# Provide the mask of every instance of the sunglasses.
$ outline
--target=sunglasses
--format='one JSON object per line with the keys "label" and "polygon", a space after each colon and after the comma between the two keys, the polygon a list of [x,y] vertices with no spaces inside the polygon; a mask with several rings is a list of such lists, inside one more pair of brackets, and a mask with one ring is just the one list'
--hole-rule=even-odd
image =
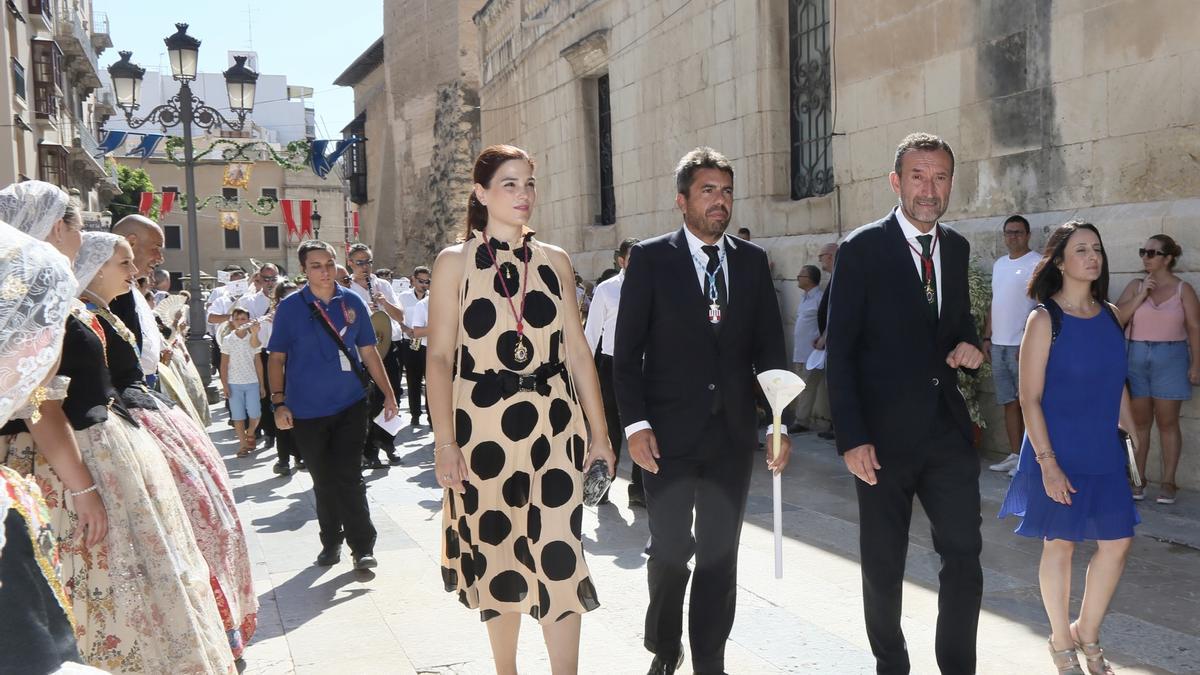
{"label": "sunglasses", "polygon": [[373,265],[373,259],[363,259],[361,260],[352,260],[351,262],[356,265],[361,267],[365,267]]}
{"label": "sunglasses", "polygon": [[278,276],[260,276],[260,281],[265,282],[272,283],[277,281]]}
{"label": "sunglasses", "polygon": [[339,283],[348,284],[352,281],[350,276],[344,276],[346,277],[342,277],[337,280]]}
{"label": "sunglasses", "polygon": [[1164,252],[1164,251],[1152,249],[1139,248],[1138,253],[1139,257],[1152,259],[1156,256],[1165,257],[1170,254]]}

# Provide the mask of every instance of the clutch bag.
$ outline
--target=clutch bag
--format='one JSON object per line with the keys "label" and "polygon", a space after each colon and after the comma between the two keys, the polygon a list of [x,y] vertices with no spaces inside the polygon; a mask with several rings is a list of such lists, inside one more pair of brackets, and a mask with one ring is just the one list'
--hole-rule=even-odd
{"label": "clutch bag", "polygon": [[1131,480],[1134,485],[1142,485],[1142,480],[1136,464],[1135,446],[1132,438],[1124,429],[1118,429],[1119,435],[1127,454],[1128,472]]}
{"label": "clutch bag", "polygon": [[592,507],[597,506],[602,498],[608,490],[613,480],[609,475],[609,467],[606,461],[602,459],[597,459],[592,464],[584,479],[583,486],[583,504]]}

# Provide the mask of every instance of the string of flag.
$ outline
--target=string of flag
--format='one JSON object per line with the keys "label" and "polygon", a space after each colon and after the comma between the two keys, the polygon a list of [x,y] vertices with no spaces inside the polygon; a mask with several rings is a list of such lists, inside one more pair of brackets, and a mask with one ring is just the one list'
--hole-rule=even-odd
{"label": "string of flag", "polygon": [[[295,141],[288,143],[285,154],[281,155],[268,143],[258,140],[240,143],[227,139],[216,139],[205,149],[195,154],[196,161],[220,147],[228,147],[222,153],[222,158],[229,162],[240,158],[249,159],[245,151],[255,146],[263,145],[273,161],[285,169],[296,170],[307,166],[318,177],[325,179],[340,157],[355,144],[367,140],[357,135],[342,139],[320,139],[309,141]],[[155,153],[163,140],[167,140],[166,150],[168,159],[177,164],[183,163],[174,153],[182,143],[181,138],[159,134],[125,131],[106,131],[99,144],[98,159],[128,145],[134,136],[140,137],[139,141],[126,151],[125,156],[147,159]]]}

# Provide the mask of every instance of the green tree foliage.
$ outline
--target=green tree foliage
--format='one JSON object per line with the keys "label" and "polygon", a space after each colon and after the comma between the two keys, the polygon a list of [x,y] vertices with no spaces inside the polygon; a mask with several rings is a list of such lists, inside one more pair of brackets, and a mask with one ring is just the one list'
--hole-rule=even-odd
{"label": "green tree foliage", "polygon": [[[115,196],[110,203],[109,209],[113,214],[114,222],[125,216],[138,213],[139,193],[144,192],[154,192],[155,188],[147,172],[143,169],[130,167],[123,164],[118,164],[117,169],[118,183],[122,191],[119,195]],[[157,199],[148,216],[155,221],[159,218],[159,203]]]}

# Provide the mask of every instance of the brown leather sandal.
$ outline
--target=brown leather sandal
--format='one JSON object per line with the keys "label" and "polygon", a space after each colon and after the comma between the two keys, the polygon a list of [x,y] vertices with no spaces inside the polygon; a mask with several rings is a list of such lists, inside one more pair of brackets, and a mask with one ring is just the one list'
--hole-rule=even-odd
{"label": "brown leather sandal", "polygon": [[1048,640],[1048,644],[1052,659],[1057,672],[1063,675],[1086,675],[1080,666],[1078,662],[1076,651],[1074,647],[1063,650],[1055,650],[1051,636]]}
{"label": "brown leather sandal", "polygon": [[1088,671],[1091,675],[1115,675],[1111,665],[1104,656],[1103,650],[1098,642],[1083,643],[1079,640],[1076,626],[1073,622],[1070,627],[1072,639],[1077,650],[1083,653]]}

